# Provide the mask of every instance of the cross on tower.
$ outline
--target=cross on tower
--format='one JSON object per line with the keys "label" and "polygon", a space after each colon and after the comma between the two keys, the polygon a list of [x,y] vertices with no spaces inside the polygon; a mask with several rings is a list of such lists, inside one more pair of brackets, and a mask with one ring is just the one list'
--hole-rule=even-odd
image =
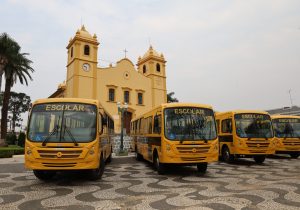
{"label": "cross on tower", "polygon": [[125,49],[127,48],[124,49],[125,57],[125,59],[128,51]]}

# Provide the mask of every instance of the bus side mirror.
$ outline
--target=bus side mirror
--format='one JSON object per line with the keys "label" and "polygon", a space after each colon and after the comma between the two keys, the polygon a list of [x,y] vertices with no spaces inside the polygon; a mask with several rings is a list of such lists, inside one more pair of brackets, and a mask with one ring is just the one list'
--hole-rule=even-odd
{"label": "bus side mirror", "polygon": [[99,118],[100,116],[99,123],[99,131],[102,135],[103,131],[104,128],[103,128],[106,124],[107,126],[107,119],[106,121],[107,118],[100,113],[99,114]]}
{"label": "bus side mirror", "polygon": [[154,120],[154,133],[156,133],[160,134],[161,132],[161,127],[159,117],[160,119],[161,115],[155,115]]}
{"label": "bus side mirror", "polygon": [[107,118],[108,117],[104,116],[102,118],[102,124],[103,126],[107,126]]}

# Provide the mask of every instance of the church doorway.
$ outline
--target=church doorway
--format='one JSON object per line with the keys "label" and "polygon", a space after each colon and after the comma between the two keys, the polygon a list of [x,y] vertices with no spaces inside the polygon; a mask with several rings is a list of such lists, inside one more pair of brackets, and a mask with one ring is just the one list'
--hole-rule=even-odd
{"label": "church doorway", "polygon": [[130,134],[130,124],[132,117],[132,113],[128,111],[127,111],[125,112],[124,113],[124,119],[123,124],[124,122],[124,127],[126,130],[126,134]]}

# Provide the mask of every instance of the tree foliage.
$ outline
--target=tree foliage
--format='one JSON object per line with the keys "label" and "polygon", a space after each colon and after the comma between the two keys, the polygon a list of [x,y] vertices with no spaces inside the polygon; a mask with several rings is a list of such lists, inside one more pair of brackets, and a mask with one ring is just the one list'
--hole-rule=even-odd
{"label": "tree foliage", "polygon": [[4,72],[5,80],[5,89],[3,97],[2,115],[1,122],[1,134],[0,145],[4,143],[4,140],[6,136],[7,130],[7,121],[9,102],[11,90],[12,86],[18,81],[22,84],[28,85],[28,78],[32,80],[31,74],[35,70],[31,67],[32,61],[27,58],[28,54],[26,53],[21,53],[21,48],[18,43],[11,38],[5,33],[0,35],[0,74]]}
{"label": "tree foliage", "polygon": [[[23,119],[21,118],[21,114],[27,112],[29,109],[31,101],[30,96],[26,95],[25,93],[21,93],[11,92],[10,98],[9,101],[8,110],[11,114],[10,118],[13,132],[15,131],[15,128],[20,126]],[[3,94],[4,93],[1,93],[0,98],[2,98]]]}
{"label": "tree foliage", "polygon": [[167,94],[167,103],[178,102],[180,101],[176,98],[174,96],[175,93],[173,92],[171,92]]}

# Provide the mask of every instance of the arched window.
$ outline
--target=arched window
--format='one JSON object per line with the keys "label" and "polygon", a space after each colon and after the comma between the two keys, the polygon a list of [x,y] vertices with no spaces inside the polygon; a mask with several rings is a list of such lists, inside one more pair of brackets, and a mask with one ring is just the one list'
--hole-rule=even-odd
{"label": "arched window", "polygon": [[159,72],[160,72],[160,64],[158,62],[156,65],[156,71]]}
{"label": "arched window", "polygon": [[147,70],[146,67],[146,65],[143,65],[143,73],[145,74]]}
{"label": "arched window", "polygon": [[71,49],[71,59],[73,56],[73,46]]}
{"label": "arched window", "polygon": [[85,45],[84,48],[84,55],[89,55],[90,53],[90,49],[88,45]]}

